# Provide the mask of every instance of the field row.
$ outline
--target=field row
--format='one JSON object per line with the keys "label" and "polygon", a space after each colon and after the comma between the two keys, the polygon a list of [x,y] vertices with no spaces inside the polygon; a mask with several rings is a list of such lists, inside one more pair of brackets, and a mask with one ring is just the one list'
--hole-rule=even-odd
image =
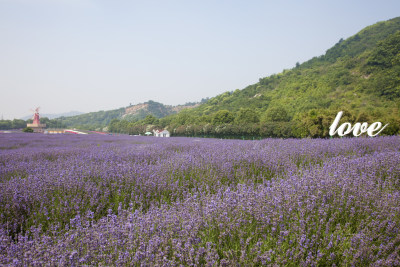
{"label": "field row", "polygon": [[118,265],[135,264],[140,266],[167,265],[215,266],[279,264],[335,265],[400,265],[400,137],[324,139],[269,139],[253,141],[183,138],[165,138],[118,136],[58,136],[19,134],[0,135],[0,263],[15,265]]}

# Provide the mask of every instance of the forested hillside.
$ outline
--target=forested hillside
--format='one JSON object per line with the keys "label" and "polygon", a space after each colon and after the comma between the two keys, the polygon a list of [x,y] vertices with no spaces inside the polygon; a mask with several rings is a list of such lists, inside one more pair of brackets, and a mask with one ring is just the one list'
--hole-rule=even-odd
{"label": "forested hillside", "polygon": [[328,129],[338,111],[345,111],[342,121],[357,122],[368,122],[379,121],[389,124],[384,134],[395,134],[399,132],[400,116],[400,18],[395,18],[388,21],[380,22],[366,28],[346,40],[342,39],[322,56],[316,57],[301,64],[297,63],[294,68],[260,79],[258,83],[249,86],[243,89],[224,93],[213,98],[196,108],[182,111],[177,114],[160,119],[149,117],[141,121],[132,123],[113,121],[111,130],[136,134],[150,128],[168,128],[174,135],[228,137],[254,136],[259,137],[271,136],[278,137],[328,137]]}
{"label": "forested hillside", "polygon": [[[175,114],[184,109],[191,108],[198,106],[201,103],[195,102],[191,102],[181,105],[174,106],[170,105],[165,105],[161,103],[150,100],[147,102],[129,106],[125,108],[121,108],[113,110],[93,112],[70,116],[63,116],[51,119],[50,119],[45,115],[41,115],[40,121],[46,124],[48,128],[78,128],[84,130],[104,130],[106,127],[113,119],[122,120],[126,123],[136,122],[142,120],[148,116],[148,120],[153,123],[153,119],[158,119],[173,114]],[[24,119],[16,119],[12,120],[0,120],[0,130],[17,129],[24,128],[28,122],[31,123],[33,119],[22,120]],[[208,99],[203,99],[203,103]]]}
{"label": "forested hillside", "polygon": [[112,119],[122,117],[125,111],[125,108],[120,108],[114,110],[104,111],[92,112],[79,115],[70,117],[62,117],[55,120],[59,121],[59,122],[66,127],[73,127],[81,129],[90,130],[100,130],[104,127],[111,122]]}
{"label": "forested hillside", "polygon": [[122,117],[124,120],[135,121],[143,119],[150,114],[156,118],[161,118],[169,115],[174,114],[185,108],[190,108],[194,107],[198,105],[198,103],[187,103],[183,105],[172,106],[170,105],[165,105],[161,103],[150,100],[147,102],[127,107],[123,116]]}
{"label": "forested hillside", "polygon": [[66,127],[75,127],[80,129],[93,130],[101,130],[109,124],[113,119],[122,120],[126,123],[131,123],[143,120],[147,115],[158,119],[176,113],[185,108],[190,108],[199,104],[197,103],[187,103],[184,105],[172,106],[149,100],[148,102],[132,105],[125,108],[121,108],[113,110],[93,112],[70,117],[62,117],[55,120]]}

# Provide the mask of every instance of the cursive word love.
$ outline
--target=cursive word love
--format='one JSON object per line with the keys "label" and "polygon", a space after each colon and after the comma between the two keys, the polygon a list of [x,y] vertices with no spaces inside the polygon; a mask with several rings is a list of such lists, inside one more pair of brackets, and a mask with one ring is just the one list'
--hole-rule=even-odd
{"label": "cursive word love", "polygon": [[377,135],[385,129],[385,127],[389,124],[387,124],[382,127],[382,123],[380,122],[376,122],[372,123],[369,127],[367,122],[362,122],[364,123],[357,122],[352,128],[351,123],[347,122],[341,124],[338,129],[337,126],[342,116],[343,112],[341,110],[337,115],[331,126],[328,128],[330,129],[329,133],[331,137],[337,133],[340,136],[344,136],[352,132],[354,136],[359,136],[364,133],[367,132],[368,135],[372,137]]}

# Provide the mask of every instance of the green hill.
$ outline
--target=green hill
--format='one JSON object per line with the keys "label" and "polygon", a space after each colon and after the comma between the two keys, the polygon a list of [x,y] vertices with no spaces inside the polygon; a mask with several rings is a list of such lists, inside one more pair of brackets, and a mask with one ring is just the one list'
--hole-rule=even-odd
{"label": "green hill", "polygon": [[168,115],[175,114],[181,110],[185,108],[192,108],[198,105],[198,103],[187,103],[183,105],[172,106],[170,105],[165,105],[161,103],[150,100],[147,102],[127,107],[123,116],[121,117],[125,120],[131,121],[140,120],[150,115],[156,118],[160,118],[164,117]]}
{"label": "green hill", "polygon": [[124,114],[126,108],[119,108],[119,109],[86,113],[79,115],[68,117],[61,117],[53,120],[61,122],[60,123],[64,127],[70,127],[89,130],[100,130],[104,127],[111,122],[112,119],[119,118]]}
{"label": "green hill", "polygon": [[249,86],[243,89],[224,93],[210,99],[205,103],[194,109],[181,111],[177,114],[160,119],[157,123],[159,127],[168,127],[175,135],[191,135],[228,136],[237,137],[242,135],[288,137],[328,137],[328,129],[338,111],[343,110],[345,115],[344,120],[352,122],[368,122],[379,121],[390,124],[384,133],[389,134],[399,133],[400,115],[400,17],[386,21],[377,23],[364,29],[346,40],[342,39],[322,56],[316,57],[289,70],[260,79],[258,83]]}
{"label": "green hill", "polygon": [[147,102],[129,106],[125,108],[121,108],[113,110],[86,113],[79,115],[67,117],[62,117],[48,121],[47,123],[51,123],[59,125],[63,127],[71,127],[89,130],[100,130],[109,124],[113,119],[122,120],[126,123],[141,120],[149,116],[156,118],[156,119],[164,117],[168,115],[175,114],[185,108],[191,108],[197,106],[199,103],[188,103],[176,106],[166,105],[151,100]]}

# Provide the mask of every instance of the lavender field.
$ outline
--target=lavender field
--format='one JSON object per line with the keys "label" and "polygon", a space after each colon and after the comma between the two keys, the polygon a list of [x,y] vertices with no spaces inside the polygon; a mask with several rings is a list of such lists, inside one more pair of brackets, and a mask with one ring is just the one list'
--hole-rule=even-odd
{"label": "lavender field", "polygon": [[291,140],[269,139],[258,141],[87,135],[1,134],[0,142],[0,264],[14,266],[73,265],[194,266],[262,266],[267,265],[318,266],[400,266],[400,137],[395,137]]}

